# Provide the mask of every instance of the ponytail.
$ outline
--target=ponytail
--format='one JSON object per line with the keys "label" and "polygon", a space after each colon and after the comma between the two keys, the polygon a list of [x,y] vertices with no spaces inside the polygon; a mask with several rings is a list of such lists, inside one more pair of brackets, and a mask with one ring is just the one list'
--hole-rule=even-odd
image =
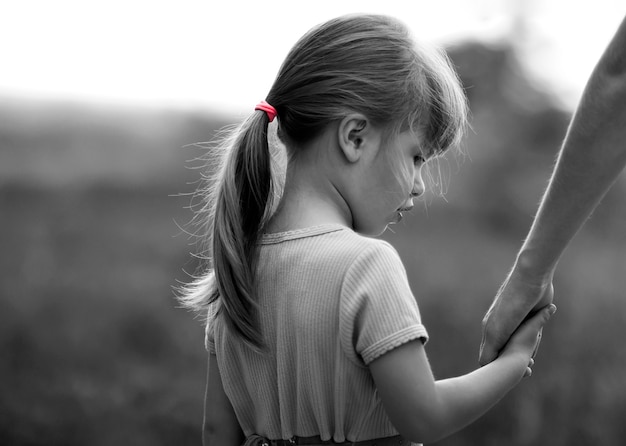
{"label": "ponytail", "polygon": [[208,215],[201,220],[210,222],[207,232],[208,245],[205,259],[210,262],[204,273],[183,289],[180,299],[183,305],[198,311],[205,311],[209,304],[219,300],[218,312],[224,319],[228,327],[252,348],[258,351],[263,347],[262,336],[257,317],[257,304],[254,294],[254,274],[257,257],[257,242],[267,220],[273,196],[271,158],[268,137],[269,116],[264,112],[256,111],[221,143],[222,166],[216,177],[208,180],[214,183],[203,191],[207,201],[201,212]]}
{"label": "ponytail", "polygon": [[254,297],[254,269],[257,251],[256,246],[264,221],[271,190],[271,164],[267,133],[269,120],[266,114],[257,111],[244,123],[225,164],[221,183],[217,191],[212,243],[213,261],[217,291],[221,297],[226,323],[248,344],[258,349],[262,346],[260,328],[257,322],[257,303]]}

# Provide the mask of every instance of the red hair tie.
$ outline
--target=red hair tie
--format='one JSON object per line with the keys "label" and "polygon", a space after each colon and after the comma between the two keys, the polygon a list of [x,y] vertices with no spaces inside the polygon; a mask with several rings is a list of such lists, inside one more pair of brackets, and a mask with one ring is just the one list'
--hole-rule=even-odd
{"label": "red hair tie", "polygon": [[275,118],[277,116],[277,112],[275,108],[271,105],[265,101],[261,101],[256,105],[255,110],[259,110],[264,111],[267,115],[269,119],[269,122],[272,122]]}

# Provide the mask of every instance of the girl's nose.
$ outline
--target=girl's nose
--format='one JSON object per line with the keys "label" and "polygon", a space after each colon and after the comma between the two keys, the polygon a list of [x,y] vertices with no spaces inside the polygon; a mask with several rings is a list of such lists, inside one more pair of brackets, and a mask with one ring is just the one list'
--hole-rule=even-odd
{"label": "girl's nose", "polygon": [[414,181],[413,188],[411,192],[411,196],[412,198],[421,196],[425,191],[425,187],[420,170],[416,173]]}

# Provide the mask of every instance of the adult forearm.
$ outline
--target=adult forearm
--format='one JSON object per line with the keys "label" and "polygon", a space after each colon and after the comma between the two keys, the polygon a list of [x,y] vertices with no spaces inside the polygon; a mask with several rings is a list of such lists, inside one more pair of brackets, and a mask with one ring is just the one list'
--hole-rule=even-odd
{"label": "adult forearm", "polygon": [[553,173],[532,226],[520,252],[520,261],[540,272],[553,270],[565,248],[581,227],[611,186],[626,163],[626,19],[621,25],[596,66],[587,84],[571,122]]}

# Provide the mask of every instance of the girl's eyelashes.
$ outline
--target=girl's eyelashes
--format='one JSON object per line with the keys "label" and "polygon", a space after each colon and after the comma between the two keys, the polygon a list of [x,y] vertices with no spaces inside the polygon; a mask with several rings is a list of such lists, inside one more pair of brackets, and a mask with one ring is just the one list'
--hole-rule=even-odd
{"label": "girl's eyelashes", "polygon": [[419,155],[414,156],[413,161],[414,159],[414,164],[421,164],[425,163],[425,159],[423,155],[419,154]]}

